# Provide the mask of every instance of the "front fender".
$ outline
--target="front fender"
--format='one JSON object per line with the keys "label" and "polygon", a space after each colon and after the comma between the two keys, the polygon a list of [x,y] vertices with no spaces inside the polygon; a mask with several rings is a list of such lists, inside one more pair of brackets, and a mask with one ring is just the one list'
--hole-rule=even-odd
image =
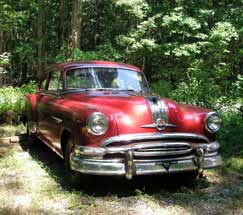
{"label": "front fender", "polygon": [[189,132],[194,133],[201,134],[205,136],[209,139],[211,140],[215,140],[215,134],[210,133],[206,130],[204,120],[205,122],[205,117],[211,110],[204,108],[199,107],[190,105],[180,105],[180,112],[178,116],[178,122],[180,129],[184,132]]}

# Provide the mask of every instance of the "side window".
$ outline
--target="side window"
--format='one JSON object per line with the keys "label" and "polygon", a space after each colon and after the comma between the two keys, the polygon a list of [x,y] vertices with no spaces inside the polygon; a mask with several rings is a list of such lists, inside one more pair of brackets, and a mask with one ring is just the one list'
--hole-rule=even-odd
{"label": "side window", "polygon": [[46,89],[46,85],[48,77],[48,73],[46,73],[44,77],[43,77],[39,86],[40,86],[40,90],[45,90]]}
{"label": "side window", "polygon": [[50,74],[50,78],[48,86],[48,90],[57,90],[62,89],[61,74],[61,72],[57,70],[56,71],[52,71]]}
{"label": "side window", "polygon": [[83,68],[81,69],[77,69],[71,70],[66,72],[66,88],[69,89],[75,89],[84,88],[82,89],[91,88],[95,88],[96,85],[94,76],[93,75],[87,68]]}

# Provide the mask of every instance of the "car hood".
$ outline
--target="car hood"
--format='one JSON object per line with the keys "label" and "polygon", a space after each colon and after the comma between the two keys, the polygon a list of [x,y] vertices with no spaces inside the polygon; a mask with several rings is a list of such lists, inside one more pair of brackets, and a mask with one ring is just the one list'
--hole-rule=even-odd
{"label": "car hood", "polygon": [[116,122],[115,126],[117,131],[117,135],[133,133],[143,133],[158,132],[157,128],[151,128],[151,126],[145,126],[153,124],[153,119],[151,109],[149,102],[152,98],[159,98],[167,108],[168,124],[175,125],[164,128],[163,132],[180,132],[201,133],[205,133],[203,121],[206,113],[210,110],[192,106],[181,105],[171,100],[148,94],[143,94],[134,92],[122,91],[88,91],[84,93],[74,93],[68,95],[68,101],[74,101],[78,104],[80,108],[85,108],[87,114],[86,119],[91,112],[101,112],[108,116],[111,122],[111,123]]}
{"label": "car hood", "polygon": [[148,100],[148,97],[151,97],[152,95],[133,92],[121,91],[92,91],[88,92],[75,94],[71,94],[67,97],[72,100],[79,101],[80,105],[84,105],[88,109],[93,111],[97,111],[101,112],[115,120],[117,125],[118,134],[140,133],[147,132],[153,132],[157,130],[154,128],[142,128],[141,126],[153,123],[152,122],[152,116]]}

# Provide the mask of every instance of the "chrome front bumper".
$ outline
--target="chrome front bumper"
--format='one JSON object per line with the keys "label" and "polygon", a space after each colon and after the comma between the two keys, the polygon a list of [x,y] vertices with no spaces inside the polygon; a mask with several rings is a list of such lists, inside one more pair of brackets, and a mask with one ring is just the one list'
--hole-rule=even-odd
{"label": "chrome front bumper", "polygon": [[[221,157],[217,152],[219,145],[217,141],[209,143],[198,144],[193,148],[193,152],[186,156],[178,155],[167,157],[145,157],[142,159],[137,159],[135,150],[138,148],[144,147],[144,145],[127,146],[119,147],[94,147],[76,146],[74,151],[71,156],[71,169],[85,174],[102,175],[125,175],[127,179],[131,179],[133,176],[138,175],[163,174],[177,173],[191,171],[197,171],[200,173],[205,169],[213,168],[222,165],[222,161]],[[105,155],[110,154],[117,154],[117,153],[121,154],[123,158],[104,158]]]}

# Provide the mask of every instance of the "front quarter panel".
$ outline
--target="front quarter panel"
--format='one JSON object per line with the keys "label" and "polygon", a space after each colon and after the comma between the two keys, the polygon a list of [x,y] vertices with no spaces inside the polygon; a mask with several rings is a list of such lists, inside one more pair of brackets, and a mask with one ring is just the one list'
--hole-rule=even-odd
{"label": "front quarter panel", "polygon": [[211,110],[204,108],[188,105],[180,105],[180,110],[178,113],[177,120],[178,118],[179,131],[201,134],[205,136],[209,139],[211,140],[215,140],[215,134],[210,133],[206,130],[204,121],[206,116]]}
{"label": "front quarter panel", "polygon": [[117,135],[117,126],[115,122],[114,117],[110,114],[109,110],[102,111],[101,112],[107,116],[109,123],[109,128],[107,132],[103,135],[95,135],[89,132],[88,131],[87,126],[87,122],[90,115],[94,112],[98,112],[100,111],[96,107],[91,105],[84,102],[70,100],[69,98],[64,98],[63,100],[55,103],[54,105],[58,109],[57,113],[59,113],[59,117],[64,120],[63,121],[63,127],[62,131],[65,129],[69,131],[73,136],[76,144],[82,145],[97,146],[101,143],[102,140],[108,137]]}

